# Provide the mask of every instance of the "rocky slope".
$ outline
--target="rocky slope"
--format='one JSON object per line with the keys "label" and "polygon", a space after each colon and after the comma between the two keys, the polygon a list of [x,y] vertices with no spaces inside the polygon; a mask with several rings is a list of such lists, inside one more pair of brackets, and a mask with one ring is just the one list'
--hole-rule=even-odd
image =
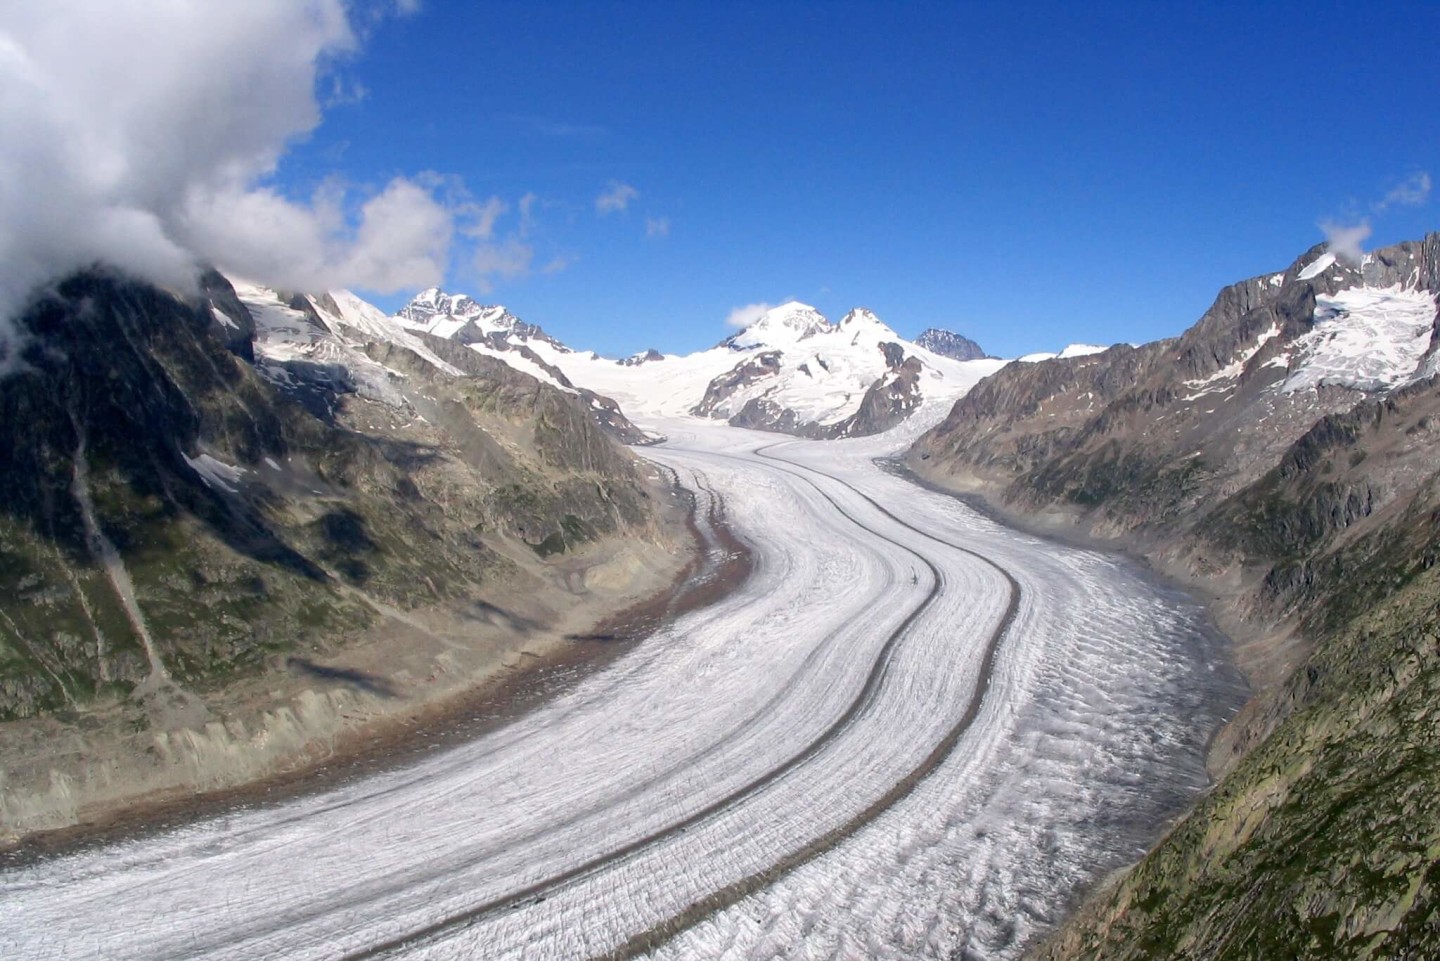
{"label": "rocky slope", "polygon": [[1440,413],[1435,292],[1440,289],[1440,234],[1379,251],[1350,266],[1315,248],[1285,271],[1229,286],[1195,327],[1171,341],[1007,368],[977,387],[910,452],[910,465],[939,484],[977,493],[1024,522],[1082,533],[1142,553],[1164,570],[1215,593],[1220,623],[1241,642],[1236,654],[1256,685],[1257,695],[1218,740],[1211,760],[1222,781],[1144,862],[1096,896],[1040,953],[1047,958],[1433,957],[1440,952],[1440,928],[1435,923],[1440,824],[1428,801],[1440,788],[1431,705],[1440,680],[1435,559],[1440,556]]}
{"label": "rocky slope", "polygon": [[[543,346],[561,354],[571,353],[570,349],[537,326],[521,320],[502,306],[479,304],[466,295],[452,295],[431,287],[419,294],[397,312],[394,319],[404,329],[429,338],[430,348],[441,352],[454,361],[456,356],[442,344],[463,346],[475,353],[499,359],[508,365],[576,396],[589,408],[596,423],[622,443],[643,444],[653,440],[630,423],[616,402],[585,387],[577,387],[560,368],[542,358],[534,348]],[[643,356],[621,363],[639,363]]]}
{"label": "rocky slope", "polygon": [[[484,670],[585,603],[591,587],[660,589],[684,560],[669,492],[596,425],[589,404],[498,362],[466,351],[450,363],[433,350],[351,296],[293,297],[209,274],[198,294],[178,295],[100,271],[65,280],[19,320],[26,333],[21,370],[0,381],[0,416],[7,455],[0,477],[0,675],[0,832],[72,819],[87,800],[172,786],[210,786],[284,760],[272,754],[279,724],[297,751],[339,722],[340,711],[405,702],[412,680]],[[172,770],[126,780],[119,742],[87,739],[119,725],[133,736],[123,750],[164,759]],[[250,681],[279,695],[239,710],[229,694]],[[261,758],[249,769],[238,758],[248,750]]]}

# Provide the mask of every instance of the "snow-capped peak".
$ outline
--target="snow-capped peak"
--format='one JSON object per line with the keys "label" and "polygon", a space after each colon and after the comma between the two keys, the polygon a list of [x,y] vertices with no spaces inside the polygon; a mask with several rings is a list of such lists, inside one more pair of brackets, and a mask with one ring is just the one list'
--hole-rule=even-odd
{"label": "snow-capped peak", "polygon": [[738,349],[747,349],[757,347],[785,347],[812,336],[834,329],[830,322],[813,307],[796,301],[792,301],[768,310],[743,330],[726,341],[729,346]]}
{"label": "snow-capped peak", "polygon": [[482,305],[466,294],[449,294],[434,286],[419,293],[395,315],[398,322],[405,327],[448,338],[453,337],[464,328],[471,328],[470,333],[478,337],[494,332],[513,330],[521,322],[502,305]]}
{"label": "snow-capped peak", "polygon": [[900,341],[899,335],[867,308],[857,307],[848,312],[840,322],[838,329],[841,333],[848,335],[852,343],[890,341]]}

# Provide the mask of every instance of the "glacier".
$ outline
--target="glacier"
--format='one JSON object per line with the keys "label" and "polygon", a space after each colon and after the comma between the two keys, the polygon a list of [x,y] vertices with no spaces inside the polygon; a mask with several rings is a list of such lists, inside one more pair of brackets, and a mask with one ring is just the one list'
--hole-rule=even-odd
{"label": "glacier", "polygon": [[1014,957],[1058,916],[1076,891],[1136,856],[1206,781],[1202,758],[1209,736],[1242,696],[1219,639],[1194,603],[1117,557],[1061,546],[1000,527],[955,499],[919,488],[886,468],[886,458],[944,412],[934,403],[888,435],[845,441],[788,440],[691,418],[652,416],[643,426],[669,438],[642,454],[680,477],[705,508],[714,504],[755,553],[753,575],[725,600],[681,618],[549,702],[482,738],[331,789],[0,870],[4,955],[31,958],[565,958],[595,956],[782,958]]}

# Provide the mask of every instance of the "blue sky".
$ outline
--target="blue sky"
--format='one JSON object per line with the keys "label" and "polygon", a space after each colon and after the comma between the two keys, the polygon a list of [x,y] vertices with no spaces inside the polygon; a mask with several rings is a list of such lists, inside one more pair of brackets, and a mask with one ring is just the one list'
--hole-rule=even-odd
{"label": "blue sky", "polygon": [[[1321,222],[1371,224],[1367,248],[1440,229],[1436,203],[1421,186],[1440,168],[1440,74],[1434,60],[1440,5],[1088,5],[928,3],[425,3],[409,16],[385,18],[366,31],[362,48],[321,79],[325,120],[281,162],[276,182],[289,195],[304,196],[329,178],[376,191],[393,177],[421,175],[452,202],[470,203],[472,233],[451,248],[446,286],[503,304],[576,346],[622,355],[653,345],[674,353],[708,346],[727,334],[726,315],[743,304],[802,299],[836,319],[852,306],[867,305],[905,336],[931,325],[954,328],[1005,356],[1077,342],[1141,341],[1177,333],[1196,320],[1223,284],[1282,267],[1322,237]],[[392,310],[405,296],[374,297]]]}

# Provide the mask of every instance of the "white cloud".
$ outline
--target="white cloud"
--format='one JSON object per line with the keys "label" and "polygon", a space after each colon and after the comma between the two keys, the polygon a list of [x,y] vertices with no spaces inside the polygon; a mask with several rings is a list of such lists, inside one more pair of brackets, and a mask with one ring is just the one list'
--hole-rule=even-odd
{"label": "white cloud", "polygon": [[44,3],[7,3],[0,25],[0,284],[0,318],[13,316],[39,286],[100,261],[167,285],[188,287],[200,263],[214,263],[268,282],[309,289],[340,285],[384,291],[438,280],[447,257],[454,216],[421,181],[398,178],[356,208],[346,206],[343,189],[330,185],[308,200],[296,201],[263,184],[289,145],[321,122],[316,83],[332,94],[360,88],[331,80],[330,65],[358,47],[344,0],[48,0]]}
{"label": "white cloud", "polygon": [[725,319],[728,325],[742,329],[749,326],[761,318],[765,313],[774,308],[775,305],[761,302],[733,308]]}
{"label": "white cloud", "polygon": [[1382,212],[1393,206],[1418,206],[1424,204],[1428,199],[1433,185],[1429,173],[1421,171],[1413,174],[1406,178],[1389,191],[1374,207],[1376,213]]}
{"label": "white cloud", "polygon": [[463,232],[468,236],[480,239],[488,239],[493,235],[496,221],[508,211],[509,207],[499,196],[492,196],[482,203],[469,205],[465,211],[475,218],[474,223],[464,228]]}
{"label": "white cloud", "polygon": [[1319,226],[1326,236],[1328,250],[1340,257],[1351,262],[1359,262],[1363,257],[1363,243],[1373,233],[1369,222],[1363,220],[1358,223],[1346,224],[1329,221],[1322,221]]}
{"label": "white cloud", "polygon": [[336,281],[323,285],[328,288],[341,285],[344,277],[365,278],[363,287],[386,293],[436,285],[443,280],[453,228],[452,214],[426,190],[405,178],[395,178],[383,192],[363,204],[360,224],[346,258],[339,267]]}
{"label": "white cloud", "polygon": [[520,216],[519,232],[522,237],[528,236],[535,224],[534,208],[539,199],[535,193],[529,191],[520,198],[518,205]]}
{"label": "white cloud", "polygon": [[632,186],[612,179],[607,186],[606,190],[597,197],[595,204],[597,212],[603,216],[612,213],[625,211],[633,200],[639,197],[639,191]]}
{"label": "white cloud", "polygon": [[647,216],[646,221],[646,233],[647,237],[664,237],[669,235],[670,229],[670,223],[669,219],[665,217],[653,218]]}

